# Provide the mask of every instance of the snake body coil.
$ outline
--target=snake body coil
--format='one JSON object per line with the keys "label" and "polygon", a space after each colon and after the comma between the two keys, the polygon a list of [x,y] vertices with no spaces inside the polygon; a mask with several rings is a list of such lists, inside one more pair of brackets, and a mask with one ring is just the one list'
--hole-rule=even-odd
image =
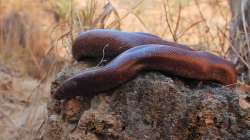
{"label": "snake body coil", "polygon": [[187,46],[180,44],[179,44],[172,42],[166,41],[157,36],[151,34],[139,32],[123,32],[115,30],[101,29],[95,29],[89,31],[80,33],[77,38],[72,47],[72,53],[74,58],[79,61],[85,58],[100,58],[104,55],[108,58],[113,58],[125,51],[129,49],[140,45],[153,44],[167,45],[171,46],[178,47],[189,50],[193,50]]}
{"label": "snake body coil", "polygon": [[233,65],[229,62],[219,57],[212,54],[206,52],[196,51],[175,47],[164,45],[155,45],[151,44],[149,45],[142,45],[128,50],[124,52],[114,59],[109,63],[105,66],[97,69],[88,71],[84,71],[73,77],[65,81],[53,95],[57,99],[63,99],[78,96],[85,96],[94,95],[100,92],[106,91],[116,87],[134,78],[139,72],[147,70],[153,70],[165,72],[179,76],[199,80],[207,80],[216,81],[225,85],[232,84],[236,82],[236,73]]}

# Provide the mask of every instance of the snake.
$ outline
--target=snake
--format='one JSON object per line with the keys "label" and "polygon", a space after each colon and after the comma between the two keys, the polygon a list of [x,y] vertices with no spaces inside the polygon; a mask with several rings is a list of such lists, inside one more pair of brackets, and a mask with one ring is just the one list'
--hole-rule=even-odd
{"label": "snake", "polygon": [[193,50],[192,49],[185,45],[179,44],[177,43],[164,40],[158,36],[147,33],[141,32],[122,32],[117,30],[107,29],[94,29],[84,32],[80,32],[74,42],[72,46],[72,54],[74,59],[78,61],[82,61],[86,58],[101,58],[104,54],[107,59],[112,59],[128,49],[133,48],[137,46],[150,44],[154,44],[167,45],[181,48],[189,50]]}
{"label": "snake", "polygon": [[[92,96],[102,92],[112,90],[133,79],[139,74],[144,71],[157,71],[177,76],[202,81],[214,81],[224,85],[233,85],[237,80],[237,74],[234,65],[229,61],[211,53],[203,51],[196,51],[184,45],[180,45],[176,43],[162,43],[165,41],[156,36],[145,33],[131,33],[134,37],[139,36],[143,36],[138,39],[133,40],[132,38],[125,36],[131,34],[127,32],[123,35],[118,35],[119,31],[112,31],[118,36],[106,35],[108,42],[103,42],[99,40],[105,40],[105,37],[101,36],[99,37],[96,33],[97,30],[93,30],[96,37],[91,36],[89,39],[88,36],[84,39],[84,33],[77,38],[73,46],[72,50],[74,53],[74,49],[82,49],[90,51],[91,50],[96,49],[98,50],[89,54],[83,51],[78,51],[77,57],[79,61],[86,57],[100,57],[102,53],[98,49],[103,49],[106,43],[110,44],[110,50],[116,51],[118,52],[110,52],[109,57],[113,58],[109,63],[104,66],[89,70],[84,70],[77,74],[65,80],[52,95],[56,99],[63,99],[72,98],[78,96]],[[108,30],[97,29],[102,35],[105,32],[111,32]],[[122,48],[117,48],[116,44],[123,44]],[[160,44],[150,44],[153,43],[158,43],[154,40],[160,40]],[[147,39],[153,40],[153,41],[144,41]],[[131,46],[134,44],[140,44],[137,46]],[[125,39],[118,40],[123,36]],[[80,41],[84,45],[80,46]],[[82,41],[87,39],[86,43]],[[86,33],[90,34],[91,30]],[[97,43],[100,42],[100,47]],[[90,39],[96,39],[91,41]],[[149,44],[143,44],[148,42]]]}

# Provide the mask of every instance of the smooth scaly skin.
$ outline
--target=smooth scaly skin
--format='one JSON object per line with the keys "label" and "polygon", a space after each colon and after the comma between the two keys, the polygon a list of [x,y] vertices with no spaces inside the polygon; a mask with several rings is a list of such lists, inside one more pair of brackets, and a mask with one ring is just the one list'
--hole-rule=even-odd
{"label": "smooth scaly skin", "polygon": [[139,32],[123,32],[115,30],[103,29],[95,29],[93,30],[92,30],[80,33],[76,39],[72,47],[72,53],[74,58],[78,61],[79,61],[85,58],[102,58],[103,54],[107,58],[113,58],[117,56],[123,52],[129,49],[140,45],[153,44],[167,45],[171,46],[178,47],[189,50],[193,50],[187,46],[184,45],[166,41],[157,36],[151,34]]}
{"label": "smooth scaly skin", "polygon": [[89,96],[94,95],[101,92],[109,90],[118,86],[134,78],[140,72],[146,70],[153,70],[170,73],[179,76],[199,80],[207,80],[216,81],[225,85],[234,84],[236,81],[236,72],[233,65],[229,62],[219,57],[212,54],[206,52],[196,51],[192,51],[184,49],[163,45],[143,45],[135,48],[130,49],[124,52],[117,57],[105,66],[97,69],[88,71],[84,71],[77,75],[65,81],[53,95],[57,99],[63,99],[78,96]]}

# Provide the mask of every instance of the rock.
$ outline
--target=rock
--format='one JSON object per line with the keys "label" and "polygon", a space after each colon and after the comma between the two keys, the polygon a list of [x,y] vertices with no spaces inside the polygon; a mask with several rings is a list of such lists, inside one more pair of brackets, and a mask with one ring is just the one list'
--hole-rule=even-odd
{"label": "rock", "polygon": [[[48,119],[44,128],[45,129],[44,138],[46,140],[62,139],[63,140],[100,140],[104,139],[125,140],[157,140],[176,139],[174,140],[192,139],[196,140],[203,139],[240,139],[245,140],[250,139],[250,107],[242,108],[239,103],[241,92],[237,89],[232,89],[206,84],[200,87],[195,87],[188,83],[184,83],[176,78],[172,78],[157,72],[148,72],[141,74],[131,81],[114,90],[105,93],[101,93],[93,98],[81,97],[77,97],[73,99],[62,101],[51,99],[48,105]],[[79,72],[83,68],[77,64],[61,72],[55,81],[52,86],[52,92],[67,78]]]}

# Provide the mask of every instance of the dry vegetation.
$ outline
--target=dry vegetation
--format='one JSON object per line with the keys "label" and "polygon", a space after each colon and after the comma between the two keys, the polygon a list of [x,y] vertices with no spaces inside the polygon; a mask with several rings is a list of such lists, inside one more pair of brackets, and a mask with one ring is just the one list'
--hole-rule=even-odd
{"label": "dry vegetation", "polygon": [[160,36],[166,39],[187,44],[198,50],[206,50],[224,56],[227,50],[228,42],[228,25],[230,18],[229,9],[225,0],[180,0],[176,1],[164,0],[137,0],[133,1],[125,0],[113,0],[107,1],[87,0],[83,1],[71,0],[0,0],[0,139],[34,139],[34,137],[39,137],[39,130],[46,118],[46,102],[49,96],[49,84],[55,73],[66,63],[71,63],[70,48],[72,42],[77,32],[87,30],[93,28],[110,28],[129,31],[140,31],[149,32]]}

